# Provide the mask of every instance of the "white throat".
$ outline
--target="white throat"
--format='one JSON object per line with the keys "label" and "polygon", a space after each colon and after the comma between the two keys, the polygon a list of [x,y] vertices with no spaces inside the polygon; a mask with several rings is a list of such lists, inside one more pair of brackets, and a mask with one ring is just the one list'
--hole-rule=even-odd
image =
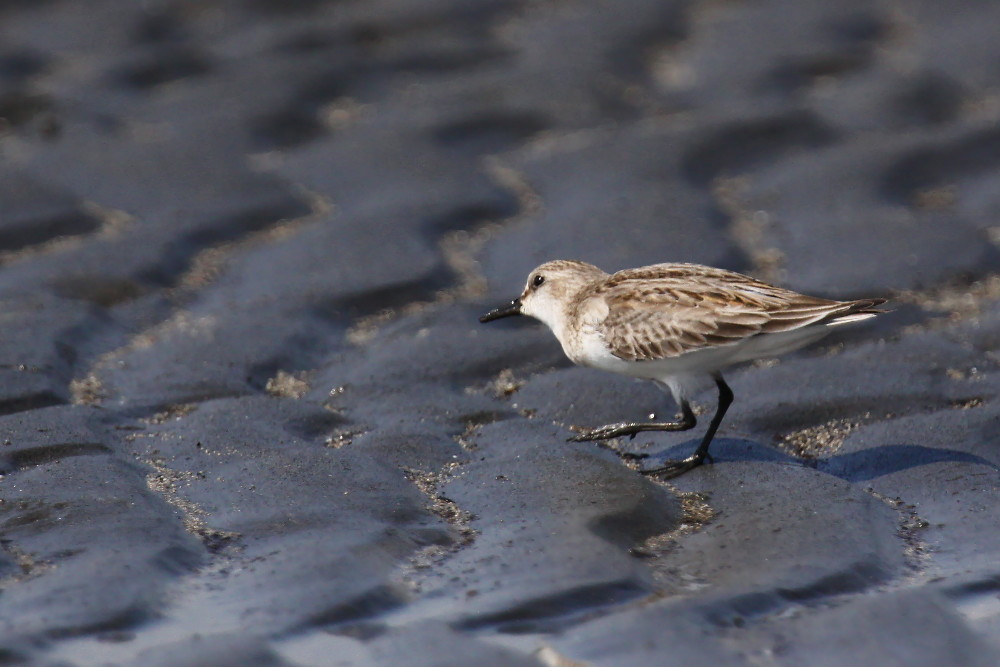
{"label": "white throat", "polygon": [[554,299],[542,299],[536,298],[528,302],[522,309],[523,314],[535,318],[547,326],[559,341],[565,351],[572,335],[569,314],[566,309],[566,305]]}

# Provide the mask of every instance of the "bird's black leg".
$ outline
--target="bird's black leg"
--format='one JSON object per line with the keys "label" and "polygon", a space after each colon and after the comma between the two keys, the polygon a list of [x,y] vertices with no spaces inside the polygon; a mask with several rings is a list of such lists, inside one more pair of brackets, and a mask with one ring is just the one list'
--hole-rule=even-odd
{"label": "bird's black leg", "polygon": [[708,450],[716,432],[734,398],[732,391],[721,375],[717,373],[714,378],[719,391],[718,406],[706,433],[694,454],[680,461],[671,461],[660,467],[641,471],[642,474],[668,477],[674,477],[703,463],[708,454]]}
{"label": "bird's black leg", "polygon": [[625,422],[608,425],[586,431],[567,440],[576,442],[602,440],[628,435],[633,436],[639,432],[656,431],[682,431],[692,429],[696,424],[696,418],[690,406],[686,400],[682,400],[680,405],[682,413],[680,421],[674,422]]}

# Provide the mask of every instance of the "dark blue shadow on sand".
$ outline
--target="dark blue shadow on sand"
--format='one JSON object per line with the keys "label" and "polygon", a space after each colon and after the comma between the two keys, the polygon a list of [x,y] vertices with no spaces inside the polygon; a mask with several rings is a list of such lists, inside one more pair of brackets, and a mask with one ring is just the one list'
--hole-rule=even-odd
{"label": "dark blue shadow on sand", "polygon": [[906,444],[896,444],[873,447],[852,453],[838,455],[816,461],[816,469],[850,482],[868,481],[885,475],[928,464],[942,462],[960,462],[987,466],[995,471],[1000,471],[1000,467],[985,458],[966,452]]}
{"label": "dark blue shadow on sand", "polygon": [[[869,481],[888,474],[933,463],[944,462],[958,462],[984,465],[995,471],[1000,471],[1000,466],[985,458],[959,450],[936,448],[906,444],[883,445],[821,459],[803,459],[794,457],[779,450],[751,440],[720,438],[713,442],[710,452],[715,462],[767,462],[808,467],[850,482]],[[662,452],[650,453],[644,464],[644,468],[654,468],[665,460],[682,458],[693,452],[699,441],[692,440]]]}

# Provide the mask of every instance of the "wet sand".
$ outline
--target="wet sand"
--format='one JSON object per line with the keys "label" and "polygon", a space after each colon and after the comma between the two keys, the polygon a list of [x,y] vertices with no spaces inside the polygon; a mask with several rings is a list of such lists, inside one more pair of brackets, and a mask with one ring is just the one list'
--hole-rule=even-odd
{"label": "wet sand", "polygon": [[[79,2],[0,2],[0,527],[0,648],[12,662],[54,665],[992,665],[1000,661],[1000,401],[1000,258],[997,214],[1000,210],[1000,7],[982,3],[664,2],[377,1]],[[893,312],[779,361],[731,371],[736,400],[713,448],[715,462],[667,484],[638,475],[615,447],[659,460],[691,451],[701,432],[655,435],[609,447],[565,441],[571,429],[673,410],[655,387],[570,366],[547,330],[527,321],[479,325],[477,315],[517,294],[529,269],[553,257],[582,259],[610,270],[663,261],[710,263],[835,298],[894,296]]]}

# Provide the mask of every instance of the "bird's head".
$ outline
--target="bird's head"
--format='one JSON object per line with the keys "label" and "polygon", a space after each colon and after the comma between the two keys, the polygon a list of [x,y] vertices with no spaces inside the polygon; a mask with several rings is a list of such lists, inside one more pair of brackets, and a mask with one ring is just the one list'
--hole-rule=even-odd
{"label": "bird's head", "polygon": [[479,318],[483,323],[515,315],[525,315],[540,320],[554,330],[561,326],[566,314],[567,307],[578,293],[590,283],[607,275],[595,266],[583,262],[568,260],[557,260],[543,263],[529,274],[523,293],[509,304],[493,310]]}

